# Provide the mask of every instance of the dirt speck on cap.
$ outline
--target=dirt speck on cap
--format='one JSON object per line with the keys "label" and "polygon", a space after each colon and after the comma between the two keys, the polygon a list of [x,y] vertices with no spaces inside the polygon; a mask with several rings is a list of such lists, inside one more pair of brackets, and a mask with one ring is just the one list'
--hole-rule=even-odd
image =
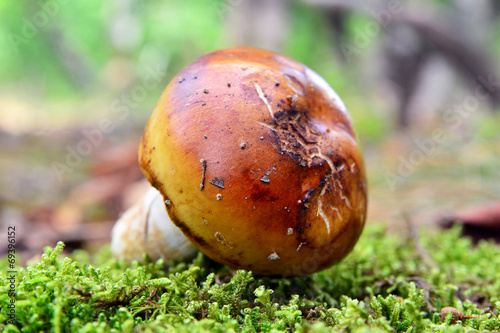
{"label": "dirt speck on cap", "polygon": [[268,256],[268,260],[273,261],[279,260],[280,258],[277,253],[273,251],[273,253],[272,253]]}
{"label": "dirt speck on cap", "polygon": [[291,106],[294,108],[295,108],[299,98],[297,94],[293,94],[295,95],[288,95],[287,98],[288,101],[291,102]]}
{"label": "dirt speck on cap", "polygon": [[216,232],[214,236],[215,236],[216,240],[220,243],[226,246],[231,249],[235,248],[234,247],[234,244],[231,242],[227,241],[225,237],[219,232]]}
{"label": "dirt speck on cap", "polygon": [[216,177],[214,178],[213,179],[213,180],[209,182],[211,184],[217,187],[224,189],[224,180],[221,178]]}

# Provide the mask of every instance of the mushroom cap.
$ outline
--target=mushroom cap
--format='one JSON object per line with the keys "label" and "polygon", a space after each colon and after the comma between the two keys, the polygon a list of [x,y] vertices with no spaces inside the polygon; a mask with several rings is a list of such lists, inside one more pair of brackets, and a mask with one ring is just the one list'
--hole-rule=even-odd
{"label": "mushroom cap", "polygon": [[169,202],[167,210],[171,219],[195,245],[209,257],[234,269],[243,268],[262,275],[294,276],[308,274],[325,268],[339,261],[351,251],[363,230],[367,206],[367,192],[362,152],[345,106],[333,89],[316,73],[301,63],[275,53],[253,48],[240,47],[220,50],[203,55],[183,69],[166,88],[147,123],[139,151],[141,167],[147,179]]}

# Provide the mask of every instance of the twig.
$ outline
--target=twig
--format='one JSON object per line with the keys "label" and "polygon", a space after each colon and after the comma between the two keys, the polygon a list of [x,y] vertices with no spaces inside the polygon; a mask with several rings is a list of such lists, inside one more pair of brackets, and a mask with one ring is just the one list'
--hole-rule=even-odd
{"label": "twig", "polygon": [[206,160],[202,159],[200,161],[202,164],[202,177],[200,186],[200,190],[201,192],[204,188],[205,178],[207,164]]}
{"label": "twig", "polygon": [[413,243],[418,253],[420,258],[422,259],[422,263],[429,269],[436,268],[437,266],[432,259],[429,253],[422,245],[419,239],[418,231],[416,229],[411,218],[407,212],[402,212],[403,219],[406,223],[408,228],[409,234],[408,234],[410,239]]}

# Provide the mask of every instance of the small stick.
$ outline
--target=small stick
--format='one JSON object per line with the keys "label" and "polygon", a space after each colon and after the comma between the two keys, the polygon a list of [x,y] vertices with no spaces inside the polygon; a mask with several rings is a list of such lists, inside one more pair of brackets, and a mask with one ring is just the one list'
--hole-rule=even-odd
{"label": "small stick", "polygon": [[432,269],[437,267],[429,253],[423,246],[419,240],[418,232],[414,225],[412,220],[409,214],[404,211],[402,215],[408,227],[409,231],[409,237],[416,249],[422,261],[423,265],[425,265],[428,269]]}
{"label": "small stick", "polygon": [[200,161],[202,164],[202,177],[200,186],[200,190],[201,192],[204,188],[205,178],[207,164],[206,160],[202,159]]}

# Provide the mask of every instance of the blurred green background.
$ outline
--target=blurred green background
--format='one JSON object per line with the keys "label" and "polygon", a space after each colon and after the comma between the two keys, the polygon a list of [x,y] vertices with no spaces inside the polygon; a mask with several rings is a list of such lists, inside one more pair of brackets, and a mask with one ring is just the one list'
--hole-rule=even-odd
{"label": "blurred green background", "polygon": [[[370,185],[370,219],[400,223],[402,210],[414,214],[416,220],[433,224],[437,213],[471,204],[500,199],[499,162],[500,120],[495,100],[500,94],[500,33],[497,1],[423,1],[378,1],[362,4],[340,1],[189,0],[139,1],[135,0],[87,1],[47,0],[0,1],[0,147],[0,214],[4,225],[19,223],[27,229],[33,224],[62,226],[103,221],[112,222],[129,203],[123,196],[124,189],[105,182],[88,183],[116,172],[107,164],[119,161],[134,170],[136,150],[143,126],[165,86],[178,71],[203,53],[230,46],[247,45],[271,49],[304,63],[325,78],[346,103],[365,151]],[[70,168],[61,169],[57,163],[66,165],[68,152],[86,138],[84,132],[97,128],[104,119],[110,120],[113,128]],[[437,128],[446,132],[446,141],[433,147],[421,162],[415,163],[409,175],[402,175],[398,169]],[[480,83],[478,77],[488,78],[490,74],[493,83],[491,98],[478,101],[471,110],[460,115],[454,108],[468,102]],[[138,90],[156,69],[166,72],[146,94],[138,94]],[[138,182],[142,176],[133,171],[133,177],[118,173],[120,184]],[[61,234],[41,234],[46,239],[61,239]],[[410,121],[402,125],[400,120],[403,111]],[[405,96],[405,86],[399,79],[412,88]],[[395,183],[390,178],[395,175],[402,178]],[[119,107],[125,107],[126,113],[116,112]],[[116,192],[99,198],[105,191]]]}
{"label": "blurred green background", "polygon": [[[23,1],[3,1],[0,5],[0,79],[2,100],[14,109],[3,107],[3,122],[8,130],[22,132],[70,124],[81,119],[90,120],[109,112],[105,102],[118,97],[147,75],[147,68],[157,65],[168,66],[166,78],[132,110],[132,117],[146,118],[164,87],[179,70],[200,55],[215,49],[237,45],[246,45],[245,40],[233,41],[228,30],[228,16],[238,9],[242,1],[195,0],[191,1],[93,1]],[[356,82],[357,66],[341,64],[331,42],[334,37],[319,8],[295,1],[288,6],[288,26],[279,51],[309,66],[325,77],[349,105],[361,136],[371,140],[380,139],[391,125],[383,111],[384,106],[378,95]],[[348,19],[346,33],[354,35],[357,26],[362,26],[373,19],[356,13]],[[368,53],[377,38],[371,38],[364,52]],[[361,54],[354,62],[358,63],[363,59]]]}
{"label": "blurred green background", "polygon": [[[147,69],[157,65],[167,67],[167,74],[162,83],[152,90],[143,101],[131,110],[134,117],[146,117],[166,84],[180,69],[200,55],[212,50],[237,45],[260,44],[250,38],[233,38],[228,17],[243,7],[243,0],[141,1],[114,1],[104,2],[91,0],[71,2],[66,0],[38,1],[21,0],[17,1],[3,1],[0,5],[0,78],[2,102],[19,107],[14,113],[4,106],[2,121],[9,130],[23,131],[66,124],[77,119],[91,119],[107,112],[106,108],[88,107],[82,110],[82,104],[103,101],[115,98],[141,80],[147,73]],[[341,51],[352,54],[349,63],[339,61],[339,50],[334,48],[335,32],[329,26],[328,17],[324,15],[324,8],[316,4],[323,1],[291,1],[282,7],[286,9],[286,29],[276,50],[313,68],[329,82],[348,105],[360,135],[367,142],[380,139],[391,133],[390,104],[376,87],[383,84],[377,76],[381,71],[382,61],[376,51],[385,37],[384,27],[373,33],[370,23],[377,22],[374,12],[383,11],[383,2],[360,7],[352,6],[344,19],[345,36],[349,40]],[[500,25],[495,17],[490,24],[488,34],[473,37],[482,40],[484,48],[496,61],[500,52]],[[455,9],[459,15],[461,9],[454,8],[455,1],[414,1],[404,0],[399,2],[401,9],[413,3],[429,3],[444,11]],[[330,1],[343,10],[342,1]],[[469,15],[477,21],[469,24],[487,24]]]}

